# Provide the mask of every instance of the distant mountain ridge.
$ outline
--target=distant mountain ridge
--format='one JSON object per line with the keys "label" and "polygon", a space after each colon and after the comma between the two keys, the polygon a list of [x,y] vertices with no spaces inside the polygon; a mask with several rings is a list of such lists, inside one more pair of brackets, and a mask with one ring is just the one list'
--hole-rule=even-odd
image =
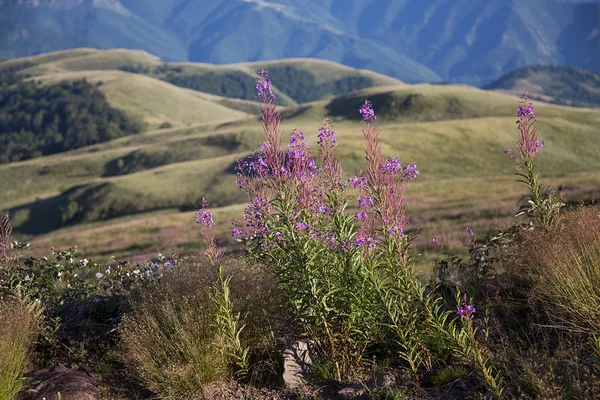
{"label": "distant mountain ridge", "polygon": [[194,61],[218,64],[300,57],[323,58],[358,68],[370,69],[408,82],[430,82],[449,81],[482,85],[522,66],[536,64],[571,64],[600,73],[600,41],[600,3],[563,2],[556,0],[532,0],[527,2],[508,0],[216,0],[210,1],[191,0],[0,0],[0,58],[10,58],[75,47],[118,48],[143,49],[168,61]]}

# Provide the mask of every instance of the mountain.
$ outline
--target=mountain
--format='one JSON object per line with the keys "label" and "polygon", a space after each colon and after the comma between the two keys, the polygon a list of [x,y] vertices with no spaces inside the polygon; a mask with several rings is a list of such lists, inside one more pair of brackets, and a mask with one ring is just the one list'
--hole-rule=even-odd
{"label": "mountain", "polygon": [[532,98],[556,104],[587,107],[600,107],[600,74],[570,66],[551,65],[553,66],[533,66],[519,69],[501,78],[485,87],[486,89],[506,91],[517,95],[528,91]]}
{"label": "mountain", "polygon": [[0,0],[0,58],[12,58],[55,50],[79,47],[142,49],[167,61],[193,61],[219,64],[304,57],[326,59],[353,67],[373,70],[408,82],[426,82],[449,81],[479,85],[488,83],[520,67],[537,64],[570,64],[600,73],[600,59],[594,55],[600,53],[600,3],[565,3],[557,0],[428,0],[214,0],[209,2],[194,0]]}

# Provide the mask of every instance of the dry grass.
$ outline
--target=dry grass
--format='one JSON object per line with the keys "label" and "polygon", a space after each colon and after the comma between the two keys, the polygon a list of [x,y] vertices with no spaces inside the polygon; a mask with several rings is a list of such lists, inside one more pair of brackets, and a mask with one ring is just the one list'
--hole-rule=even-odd
{"label": "dry grass", "polygon": [[22,300],[12,299],[0,300],[0,400],[11,400],[16,399],[20,391],[24,389],[26,385],[24,377],[36,339],[41,329],[41,311],[39,306],[30,304]]}
{"label": "dry grass", "polygon": [[563,216],[556,225],[546,232],[535,233],[524,242],[522,252],[534,281],[534,297],[540,301],[551,321],[564,328],[594,334],[600,334],[600,290],[600,208],[595,206],[580,208]]}
{"label": "dry grass", "polygon": [[[200,396],[207,384],[232,376],[231,366],[227,364],[226,355],[219,346],[215,323],[216,308],[210,293],[217,279],[217,269],[206,262],[193,258],[181,260],[176,266],[173,273],[165,276],[157,286],[148,288],[133,296],[132,312],[125,317],[122,325],[123,361],[137,372],[148,388],[164,399],[194,398]],[[270,336],[272,322],[277,316],[277,301],[268,296],[274,283],[272,278],[259,267],[250,265],[238,258],[228,258],[225,263],[225,272],[231,276],[232,298],[236,312],[240,313],[244,326],[241,338],[243,345],[251,347],[251,370],[264,372],[265,356],[273,345]]]}

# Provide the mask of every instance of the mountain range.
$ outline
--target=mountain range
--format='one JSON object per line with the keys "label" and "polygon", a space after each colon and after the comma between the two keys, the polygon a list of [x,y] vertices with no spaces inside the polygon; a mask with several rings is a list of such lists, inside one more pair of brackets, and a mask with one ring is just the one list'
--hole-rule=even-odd
{"label": "mountain range", "polygon": [[563,64],[600,72],[600,3],[561,2],[557,0],[428,0],[138,0],[0,0],[0,58],[11,58],[77,47],[142,49],[167,61],[192,61],[218,64],[300,57],[327,59],[353,67],[373,70],[407,82],[456,82],[484,85],[520,67],[539,64]]}

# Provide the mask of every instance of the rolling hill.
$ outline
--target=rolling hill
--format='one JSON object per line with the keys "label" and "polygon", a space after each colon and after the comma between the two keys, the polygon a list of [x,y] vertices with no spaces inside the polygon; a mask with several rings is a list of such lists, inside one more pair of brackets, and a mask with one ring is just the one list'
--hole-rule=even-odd
{"label": "rolling hill", "polygon": [[528,91],[533,98],[552,103],[584,107],[600,107],[600,74],[574,67],[554,65],[552,66],[533,66],[519,69],[505,76],[485,87],[492,90],[501,90],[516,94]]}
{"label": "rolling hill", "polygon": [[600,62],[596,56],[600,50],[600,4],[549,0],[518,1],[514,0],[267,0],[185,0],[1,0],[0,5],[0,58],[12,58],[77,47],[142,49],[167,61],[187,61],[224,64],[303,57],[326,59],[353,67],[373,70],[411,83],[449,81],[479,85],[486,84],[519,67],[538,64],[570,64],[600,73]]}
{"label": "rolling hill", "polygon": [[[87,97],[95,96],[114,112],[124,113],[126,121],[141,123],[148,128],[165,128],[216,121],[227,121],[257,114],[259,109],[254,97],[255,87],[255,70],[268,67],[274,71],[273,76],[282,83],[274,89],[282,105],[291,105],[377,85],[402,84],[398,80],[368,71],[357,70],[324,60],[289,60],[269,63],[224,65],[164,63],[142,51],[78,49],[7,61],[0,64],[0,86],[7,85],[0,104],[7,103],[5,108],[0,106],[0,133],[5,140],[10,140],[10,145],[3,149],[14,154],[9,158],[2,153],[2,160],[19,160],[66,150],[106,140],[107,134],[101,134],[99,140],[92,132],[98,131],[98,121],[90,121],[90,116],[97,119],[100,103],[84,104]],[[56,129],[65,131],[68,119],[82,121],[77,128],[94,137],[88,141],[78,140],[82,144],[64,146],[64,137],[55,138]],[[58,90],[63,92],[60,102],[74,103],[76,99],[81,99],[80,105],[58,106],[64,115],[57,120],[57,109],[51,117],[45,104],[58,103],[54,93]],[[66,86],[61,82],[83,82],[89,92],[84,99],[75,87]],[[39,149],[33,145],[33,130],[39,136],[43,133],[50,142]],[[16,111],[22,114],[21,125],[9,124]],[[117,132],[110,134],[114,137],[134,133],[126,128],[124,133]],[[67,111],[78,107],[80,112]]]}
{"label": "rolling hill", "polygon": [[[0,63],[0,70],[17,69],[24,79],[39,81],[41,86],[84,78],[97,85],[112,106],[145,120],[149,127],[146,131],[58,154],[0,165],[0,208],[14,216],[17,238],[31,240],[39,255],[52,246],[78,245],[89,256],[131,257],[145,251],[169,251],[173,246],[186,253],[200,249],[193,221],[193,211],[205,196],[215,208],[219,229],[225,241],[230,219],[240,216],[244,198],[235,185],[234,156],[244,157],[257,147],[261,139],[257,102],[223,97],[176,86],[155,75],[154,68],[181,66],[180,75],[235,70],[249,75],[257,68],[291,66],[294,70],[312,72],[311,83],[335,82],[345,76],[356,76],[346,67],[314,60],[219,66],[163,63],[140,52],[79,50]],[[514,181],[514,165],[502,152],[516,142],[515,113],[519,98],[511,94],[455,85],[411,85],[359,70],[357,76],[368,76],[379,85],[339,95],[325,93],[321,99],[299,104],[291,95],[297,92],[273,80],[279,94],[289,105],[282,110],[284,133],[298,127],[306,133],[310,147],[316,147],[316,132],[323,117],[332,117],[342,160],[349,173],[357,172],[364,160],[361,130],[357,109],[367,98],[372,101],[378,116],[384,153],[417,162],[421,175],[406,193],[412,226],[421,228],[423,246],[429,236],[442,234],[449,239],[457,238],[467,224],[482,233],[511,220],[522,189]],[[545,184],[567,185],[572,201],[600,199],[600,147],[597,139],[600,116],[596,110],[574,108],[537,102],[536,106],[541,136],[547,144],[539,158]],[[148,65],[148,72],[134,73],[121,70],[128,65]]]}

